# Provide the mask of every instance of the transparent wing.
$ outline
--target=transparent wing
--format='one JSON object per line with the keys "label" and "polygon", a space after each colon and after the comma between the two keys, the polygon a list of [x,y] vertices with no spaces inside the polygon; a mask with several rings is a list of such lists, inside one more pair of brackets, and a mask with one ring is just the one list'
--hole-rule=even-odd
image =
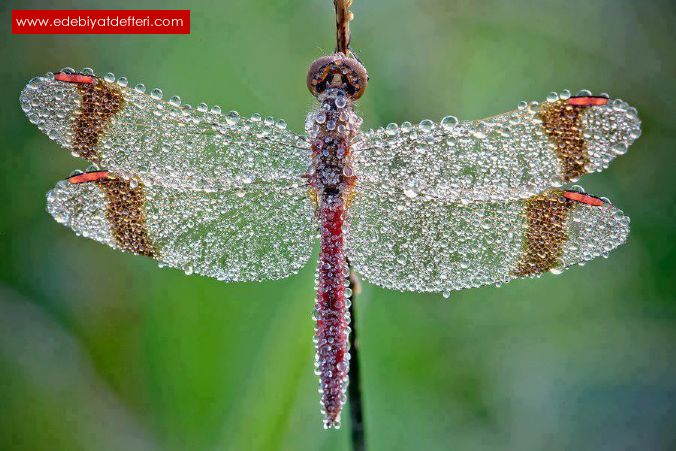
{"label": "transparent wing", "polygon": [[629,230],[629,219],[608,202],[576,192],[552,190],[525,200],[494,202],[453,203],[420,197],[412,199],[402,195],[389,196],[366,189],[358,192],[349,211],[349,228],[347,234],[348,256],[353,266],[370,282],[391,289],[426,292],[445,292],[489,284],[500,284],[515,278],[537,275],[547,271],[558,272],[568,267],[605,254],[625,241]]}
{"label": "transparent wing", "polygon": [[125,78],[115,83],[91,76],[59,73],[32,79],[21,93],[20,102],[29,119],[51,138],[73,153],[125,177],[139,178],[149,183],[175,187],[210,190],[235,188],[253,182],[269,182],[284,185],[292,183],[305,173],[307,165],[307,152],[294,146],[305,145],[299,138],[285,129],[285,122],[253,115],[249,118],[240,118],[236,112],[221,115],[218,106],[208,110],[205,103],[194,109],[181,103],[177,97],[163,101],[161,91],[153,90],[150,95],[144,94],[145,87],[127,88]]}
{"label": "transparent wing", "polygon": [[640,123],[636,110],[620,100],[592,96],[585,92],[577,98],[566,92],[560,95],[553,93],[542,104],[522,102],[516,110],[478,121],[459,121],[450,115],[437,124],[425,119],[418,126],[389,124],[386,128],[367,132],[355,146],[353,168],[361,184],[389,191],[400,189],[410,196],[424,194],[452,201],[498,200],[527,198],[548,188],[578,179],[583,174],[602,170],[618,155],[626,152],[627,148],[640,134]]}
{"label": "transparent wing", "polygon": [[48,210],[57,221],[71,228],[78,234],[101,242],[115,248],[154,258],[166,265],[225,281],[250,281],[282,278],[298,271],[306,262],[311,254],[316,233],[312,205],[303,186],[272,189],[268,186],[249,188],[245,191],[225,191],[213,192],[178,190],[156,185],[144,186],[100,172],[82,174],[59,183],[48,195]]}

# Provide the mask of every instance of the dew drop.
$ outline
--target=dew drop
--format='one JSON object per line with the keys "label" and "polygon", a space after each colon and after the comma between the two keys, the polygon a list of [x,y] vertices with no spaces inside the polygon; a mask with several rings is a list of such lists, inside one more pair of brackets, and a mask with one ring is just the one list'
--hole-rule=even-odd
{"label": "dew drop", "polygon": [[238,112],[233,110],[226,114],[226,123],[231,126],[235,125],[239,122],[240,118],[240,116]]}
{"label": "dew drop", "polygon": [[622,155],[626,153],[628,149],[627,145],[624,143],[620,142],[613,145],[612,145],[611,149],[614,154],[618,155]]}
{"label": "dew drop", "polygon": [[445,116],[441,121],[441,126],[447,131],[452,129],[457,126],[458,122],[458,118],[454,116],[450,115],[449,116]]}
{"label": "dew drop", "polygon": [[30,89],[36,90],[42,82],[42,78],[40,77],[34,77],[28,82],[27,87]]}
{"label": "dew drop", "polygon": [[387,125],[385,129],[385,133],[390,136],[394,136],[397,132],[399,128],[397,124],[395,123],[391,123]]}
{"label": "dew drop", "polygon": [[434,127],[434,122],[428,119],[423,119],[419,124],[419,129],[424,132],[428,133],[432,131]]}

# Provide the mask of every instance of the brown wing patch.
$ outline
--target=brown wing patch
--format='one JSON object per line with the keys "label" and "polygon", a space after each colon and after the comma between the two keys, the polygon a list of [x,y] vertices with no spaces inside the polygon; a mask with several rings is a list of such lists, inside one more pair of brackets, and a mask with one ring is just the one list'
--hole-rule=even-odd
{"label": "brown wing patch", "polygon": [[116,86],[97,79],[95,83],[80,83],[76,85],[81,97],[81,104],[80,109],[73,123],[73,149],[77,155],[90,161],[97,162],[99,158],[95,149],[102,133],[112,117],[122,109],[124,102],[120,89]]}
{"label": "brown wing patch", "polygon": [[138,254],[157,258],[158,254],[147,231],[144,207],[146,200],[145,191],[143,185],[139,183],[137,187],[132,187],[130,181],[116,178],[109,178],[95,181],[98,187],[105,193],[107,201],[106,216],[109,222],[112,234],[117,243],[122,249]]}
{"label": "brown wing patch", "polygon": [[524,250],[521,258],[513,275],[519,277],[534,275],[544,272],[556,267],[560,264],[564,244],[568,238],[568,227],[567,222],[570,210],[575,202],[563,196],[563,192],[553,190],[531,198],[527,202],[526,212],[527,226]]}
{"label": "brown wing patch", "polygon": [[590,161],[587,145],[583,136],[583,128],[581,119],[583,111],[588,108],[588,104],[572,104],[562,100],[544,103],[540,109],[540,114],[545,132],[557,145],[556,152],[563,169],[562,177],[566,181],[574,180],[587,173],[585,167]]}

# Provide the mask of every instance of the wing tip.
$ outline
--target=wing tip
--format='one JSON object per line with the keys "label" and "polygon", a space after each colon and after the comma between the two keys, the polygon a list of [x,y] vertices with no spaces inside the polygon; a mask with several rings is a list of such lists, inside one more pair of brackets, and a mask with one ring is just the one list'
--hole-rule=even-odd
{"label": "wing tip", "polygon": [[564,197],[580,204],[582,208],[576,210],[580,215],[587,216],[587,226],[589,230],[595,229],[599,227],[603,228],[604,232],[598,236],[591,234],[589,236],[589,241],[600,240],[602,239],[607,241],[597,243],[598,247],[604,250],[593,256],[605,255],[626,242],[630,232],[630,218],[624,212],[609,201],[608,199],[574,191],[564,191]]}
{"label": "wing tip", "polygon": [[28,82],[22,91],[22,93],[29,89],[39,89],[43,84],[56,81],[60,82],[76,84],[94,84],[100,79],[88,72],[77,72],[67,69],[63,69],[54,73],[48,72],[42,75],[36,76],[30,80]]}

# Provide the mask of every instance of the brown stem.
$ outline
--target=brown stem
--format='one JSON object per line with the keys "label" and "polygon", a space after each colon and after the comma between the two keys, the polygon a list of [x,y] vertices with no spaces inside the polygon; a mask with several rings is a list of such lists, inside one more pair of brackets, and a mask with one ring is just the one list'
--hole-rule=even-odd
{"label": "brown stem", "polygon": [[336,12],[336,25],[337,29],[336,38],[337,38],[336,51],[348,55],[350,40],[349,22],[352,20],[353,16],[349,9],[352,3],[352,0],[334,0],[334,4]]}
{"label": "brown stem", "polygon": [[[351,332],[349,339],[351,357],[350,361],[348,394],[351,424],[351,439],[353,451],[366,451],[361,390],[361,382],[357,335],[357,323],[355,315],[355,299],[360,290],[359,281],[348,260],[350,289],[351,289],[349,313],[351,318]],[[349,24],[353,17],[349,9],[353,0],[333,0],[336,13],[336,51],[349,56],[350,35]]]}

